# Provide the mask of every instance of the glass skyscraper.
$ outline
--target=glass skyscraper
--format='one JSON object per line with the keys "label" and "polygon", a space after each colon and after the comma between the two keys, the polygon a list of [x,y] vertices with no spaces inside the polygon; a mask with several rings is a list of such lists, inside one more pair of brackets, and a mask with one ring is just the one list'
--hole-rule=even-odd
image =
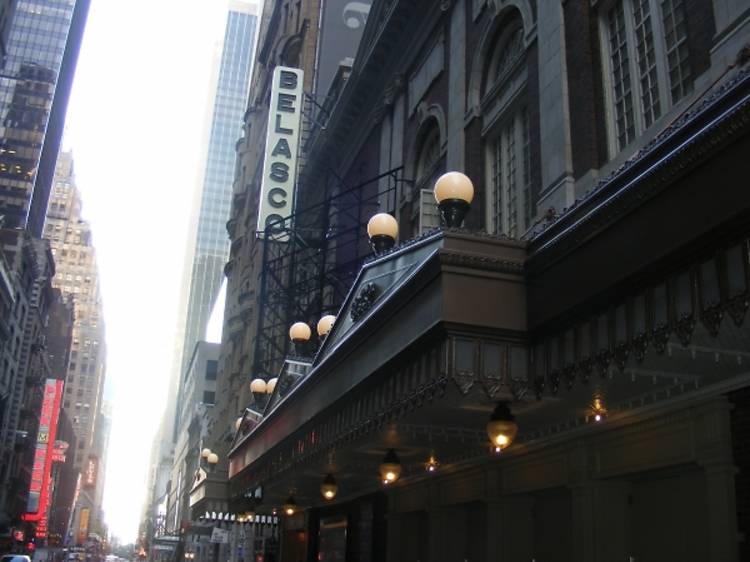
{"label": "glass skyscraper", "polygon": [[37,237],[41,235],[71,85],[89,0],[18,0],[11,25],[7,49],[7,56],[0,80],[0,212],[4,217],[4,227],[29,228]]}
{"label": "glass skyscraper", "polygon": [[187,308],[181,367],[183,373],[197,340],[203,339],[214,301],[219,293],[224,267],[229,255],[229,240],[225,225],[229,218],[235,162],[235,145],[240,135],[243,117],[247,104],[255,50],[257,24],[256,4],[236,1],[230,3],[225,30],[216,90],[214,94],[204,173],[197,221]]}

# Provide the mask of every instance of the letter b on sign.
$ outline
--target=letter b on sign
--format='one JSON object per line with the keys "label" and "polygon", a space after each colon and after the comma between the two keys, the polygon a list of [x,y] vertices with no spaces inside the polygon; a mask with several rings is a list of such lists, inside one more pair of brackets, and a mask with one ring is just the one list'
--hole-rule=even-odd
{"label": "letter b on sign", "polygon": [[289,89],[294,90],[297,86],[297,75],[294,73],[286,71],[280,71],[279,87],[283,89]]}

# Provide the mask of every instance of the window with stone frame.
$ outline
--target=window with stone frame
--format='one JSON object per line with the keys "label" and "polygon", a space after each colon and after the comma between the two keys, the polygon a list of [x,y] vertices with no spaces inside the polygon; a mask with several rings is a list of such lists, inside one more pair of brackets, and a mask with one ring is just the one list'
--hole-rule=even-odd
{"label": "window with stone frame", "polygon": [[418,220],[414,226],[417,235],[440,226],[438,209],[433,195],[427,195],[428,192],[432,194],[435,181],[445,172],[441,151],[440,130],[436,119],[430,119],[423,129],[415,163],[415,189],[420,198],[415,208],[418,214]]}
{"label": "window with stone frame", "polygon": [[647,129],[675,104],[693,90],[693,76],[690,65],[686,12],[683,0],[616,0],[603,4],[601,12],[601,27],[606,90],[610,117],[609,124],[612,149],[616,152],[623,149]]}
{"label": "window with stone frame", "polygon": [[531,225],[533,214],[531,191],[531,167],[530,122],[524,94],[527,76],[526,45],[524,39],[524,32],[520,13],[507,20],[499,32],[490,56],[485,66],[483,107],[500,106],[497,119],[485,139],[488,184],[487,227],[489,231],[513,237],[521,237]]}
{"label": "window with stone frame", "polygon": [[417,188],[426,188],[432,179],[436,179],[436,172],[441,157],[440,136],[440,132],[437,122],[432,118],[421,136],[422,138],[417,156],[415,166],[415,176]]}

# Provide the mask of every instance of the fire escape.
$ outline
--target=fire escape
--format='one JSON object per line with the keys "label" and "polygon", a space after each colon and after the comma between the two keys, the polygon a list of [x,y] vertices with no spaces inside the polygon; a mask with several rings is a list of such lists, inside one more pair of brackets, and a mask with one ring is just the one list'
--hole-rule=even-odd
{"label": "fire escape", "polygon": [[353,186],[347,185],[329,169],[312,187],[302,185],[300,189],[316,189],[329,195],[322,201],[298,210],[292,215],[267,226],[263,248],[257,332],[254,354],[254,372],[256,376],[269,377],[278,373],[290,351],[288,331],[292,322],[305,321],[313,327],[322,315],[338,310],[364,260],[371,252],[366,232],[367,221],[377,212],[394,212],[396,188],[402,180],[402,168],[396,168]]}

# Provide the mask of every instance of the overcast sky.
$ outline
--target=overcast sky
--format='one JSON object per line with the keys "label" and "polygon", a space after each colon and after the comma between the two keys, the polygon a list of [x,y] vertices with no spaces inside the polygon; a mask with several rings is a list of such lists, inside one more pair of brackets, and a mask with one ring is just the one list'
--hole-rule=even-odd
{"label": "overcast sky", "polygon": [[151,443],[163,410],[176,322],[177,301],[191,197],[196,181],[212,55],[223,30],[226,0],[93,0],[69,108],[64,145],[74,151],[76,178],[83,195],[84,214],[91,222],[99,263],[107,337],[107,396],[111,398],[114,410],[105,493],[105,511],[111,532],[127,542],[134,540],[145,494],[145,478]]}

